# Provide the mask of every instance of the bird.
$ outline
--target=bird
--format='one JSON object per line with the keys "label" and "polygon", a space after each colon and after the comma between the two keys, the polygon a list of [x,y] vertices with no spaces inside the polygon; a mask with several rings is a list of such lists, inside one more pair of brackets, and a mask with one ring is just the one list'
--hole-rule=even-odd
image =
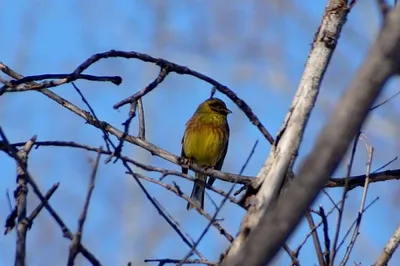
{"label": "bird", "polygon": [[[189,163],[194,162],[206,168],[212,168],[217,170],[221,170],[228,149],[230,129],[227,119],[228,114],[232,113],[221,99],[217,98],[209,98],[198,106],[191,118],[187,121],[186,126],[181,143],[182,144],[181,157]],[[205,183],[207,179],[207,175],[195,172],[195,179],[192,192],[190,197],[195,204],[202,209],[204,209],[204,203]],[[209,177],[207,185],[213,185],[215,178]],[[189,169],[182,166],[182,173],[187,174]],[[193,209],[192,204],[188,201],[187,210]]]}

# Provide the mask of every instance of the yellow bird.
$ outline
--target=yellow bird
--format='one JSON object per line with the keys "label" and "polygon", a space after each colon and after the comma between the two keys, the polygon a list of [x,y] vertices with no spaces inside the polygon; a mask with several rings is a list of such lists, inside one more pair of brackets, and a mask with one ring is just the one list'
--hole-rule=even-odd
{"label": "yellow bird", "polygon": [[[217,98],[210,98],[199,105],[194,114],[186,124],[186,128],[182,140],[182,146],[181,157],[189,160],[189,162],[194,162],[200,165],[213,168],[217,170],[221,170],[228,149],[229,135],[229,127],[227,119],[227,115],[232,113],[223,101]],[[191,194],[191,198],[197,205],[203,209],[204,203],[205,183],[208,176],[195,172],[196,180]],[[215,182],[215,178],[210,177],[207,184],[211,185]],[[189,172],[187,168],[182,167],[182,172],[186,174]],[[195,207],[188,203],[187,208],[188,210]]]}

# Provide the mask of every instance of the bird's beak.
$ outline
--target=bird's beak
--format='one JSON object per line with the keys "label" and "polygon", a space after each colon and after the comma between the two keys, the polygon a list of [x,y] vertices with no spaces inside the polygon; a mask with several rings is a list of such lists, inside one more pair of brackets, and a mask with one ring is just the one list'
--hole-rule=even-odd
{"label": "bird's beak", "polygon": [[232,111],[226,108],[225,110],[226,114],[231,114],[232,112]]}

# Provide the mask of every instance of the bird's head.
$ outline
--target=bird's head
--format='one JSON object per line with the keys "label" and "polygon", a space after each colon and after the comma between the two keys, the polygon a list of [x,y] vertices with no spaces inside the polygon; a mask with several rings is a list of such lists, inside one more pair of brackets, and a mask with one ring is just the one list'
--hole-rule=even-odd
{"label": "bird's head", "polygon": [[229,110],[226,105],[223,101],[217,98],[210,98],[199,105],[196,111],[196,113],[214,113],[226,116],[231,113],[233,112]]}

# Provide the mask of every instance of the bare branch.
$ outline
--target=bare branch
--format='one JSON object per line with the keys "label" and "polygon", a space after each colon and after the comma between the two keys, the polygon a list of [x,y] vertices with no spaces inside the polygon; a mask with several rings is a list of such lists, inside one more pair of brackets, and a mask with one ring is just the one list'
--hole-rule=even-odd
{"label": "bare branch", "polygon": [[169,72],[174,72],[178,74],[185,75],[189,75],[195,77],[208,83],[214,86],[217,90],[225,95],[229,98],[242,110],[252,123],[254,125],[255,125],[268,141],[272,144],[274,140],[273,138],[254,113],[252,111],[250,107],[246,102],[241,99],[231,90],[227,87],[221,84],[215,80],[207,76],[183,66],[179,65],[163,59],[153,57],[146,54],[135,52],[127,52],[114,50],[110,50],[110,51],[93,55],[80,65],[76,69],[73,74],[78,75],[81,73],[94,63],[102,59],[112,57],[119,57],[123,58],[130,59],[134,58],[146,62],[153,63],[163,68],[167,68]]}
{"label": "bare branch", "polygon": [[[349,191],[353,189],[358,187],[362,187],[365,183],[366,175],[356,175],[358,176],[354,176],[347,178],[330,178],[330,179],[326,185],[327,188],[342,187],[346,186],[346,182],[347,183],[348,189]],[[369,180],[370,178],[369,183],[384,182],[384,181],[395,180],[400,180],[400,169],[395,169],[397,170],[389,170],[375,173],[370,175]]]}
{"label": "bare branch", "polygon": [[[18,80],[6,82],[4,86],[0,88],[0,96],[7,92],[19,92],[31,90],[41,90],[45,88],[49,88],[59,86],[68,83],[72,82],[78,79],[84,79],[94,81],[111,82],[116,85],[121,84],[122,78],[118,76],[97,76],[81,74],[76,75],[68,74],[49,74],[33,76],[28,76],[22,79],[19,77],[15,77],[19,75],[4,64],[5,63],[0,62],[0,71]],[[46,81],[39,83],[34,82],[32,81],[42,80],[44,79],[59,79],[57,80]]]}
{"label": "bare branch", "polygon": [[[339,207],[337,220],[336,225],[335,234],[333,239],[332,252],[331,251],[329,262],[330,262],[329,266],[333,266],[336,255],[339,236],[342,223],[342,218],[343,216],[345,203],[348,191],[348,185],[346,182],[343,188],[342,198],[341,203]],[[351,171],[352,169],[356,151],[358,142],[361,132],[358,132],[354,139],[354,142],[351,154],[349,163],[347,167],[347,172],[346,177],[348,177],[351,175]]]}
{"label": "bare branch", "polygon": [[388,263],[393,254],[398,247],[400,242],[400,225],[396,230],[392,236],[389,240],[380,256],[374,266],[384,266],[388,265]]}
{"label": "bare branch", "polygon": [[[196,242],[194,244],[192,248],[181,261],[181,262],[176,265],[179,266],[183,265],[186,260],[190,257],[192,253],[194,248],[198,245],[209,229],[216,219],[217,216],[220,211],[226,202],[228,198],[228,196],[232,193],[236,183],[233,183],[231,187],[226,197],[225,197],[217,208],[212,218],[207,225]],[[241,175],[247,166],[250,160],[254,153],[258,143],[258,139],[253,146],[245,162],[241,168],[239,175]]]}
{"label": "bare branch", "polygon": [[[330,178],[325,187],[330,188],[343,187],[347,184],[349,191],[355,188],[364,186],[366,175],[359,175],[348,177],[334,178]],[[170,170],[150,165],[143,164],[128,157],[120,155],[122,159],[131,163],[138,167],[147,171],[154,171],[162,174],[162,179],[169,175],[173,175],[182,177],[188,180],[194,180],[191,176],[184,174],[179,171]],[[41,147],[49,147],[53,146],[60,147],[67,147],[83,149],[89,151],[97,152],[97,148],[91,146],[78,143],[71,141],[36,141],[34,145],[36,148]],[[394,170],[387,170],[370,174],[370,179],[369,183],[383,182],[393,180],[400,180],[400,169],[396,169]],[[236,177],[239,177],[238,184],[247,184],[253,180],[253,177],[245,176],[240,176],[233,174],[220,172],[226,175],[227,179],[216,178],[228,182],[235,182]],[[220,195],[225,196],[224,192],[214,187],[207,187]],[[17,147],[22,147],[25,143],[21,142],[9,144],[10,146]],[[112,152],[103,150],[101,154],[111,155]],[[4,144],[0,140],[0,150],[5,150]],[[231,202],[237,202],[237,199],[231,198]],[[381,166],[378,170],[382,170]]]}
{"label": "bare branch", "polygon": [[[73,236],[71,232],[60,217],[50,205],[47,199],[45,198],[37,184],[28,171],[15,150],[12,147],[8,149],[11,155],[18,163],[21,167],[25,174],[26,181],[32,186],[34,192],[38,197],[50,214],[58,224],[63,232],[63,236],[71,240],[72,240]],[[85,258],[87,258],[92,264],[96,266],[100,266],[101,264],[94,255],[90,252],[82,245],[80,245],[79,250]],[[3,139],[3,142],[6,148],[10,146],[8,141],[1,127],[0,128],[0,135]]]}
{"label": "bare branch", "polygon": [[[346,232],[342,240],[338,246],[336,250],[336,251],[340,250],[341,246],[343,245],[346,240],[346,239],[355,225],[357,224],[357,217],[353,222],[349,228]],[[379,200],[379,197],[377,197],[369,203],[364,209],[363,211],[365,212],[368,209],[375,203]]]}
{"label": "bare branch", "polygon": [[382,106],[387,103],[391,100],[398,96],[400,93],[400,91],[397,92],[393,95],[387,99],[382,102],[378,104],[377,104],[371,108],[370,107],[370,111],[372,111]]}
{"label": "bare branch", "polygon": [[271,260],[300,220],[302,216],[324,186],[339,163],[353,137],[360,129],[364,120],[387,80],[400,69],[400,7],[396,6],[388,15],[385,23],[361,68],[358,72],[345,95],[338,104],[329,122],[317,139],[314,149],[305,160],[301,167],[298,175],[291,183],[287,191],[278,201],[274,208],[264,213],[254,231],[247,227],[247,242],[240,251],[233,256],[223,261],[222,265],[265,265]]}
{"label": "bare branch", "polygon": [[[169,263],[172,264],[176,264],[180,262],[182,260],[176,259],[147,259],[143,261],[146,262],[159,262],[159,265],[164,265]],[[217,265],[217,263],[216,262],[212,262],[205,260],[200,260],[197,259],[193,260],[187,260],[183,263],[186,264],[200,264],[212,266]]]}
{"label": "bare branch", "polygon": [[[31,227],[34,220],[43,208],[44,207],[44,203],[42,201],[32,212],[27,218],[28,222],[28,227]],[[48,201],[49,201],[51,197],[58,188],[60,183],[58,182],[51,187],[45,195],[45,199]]]}
{"label": "bare branch", "polygon": [[[180,171],[171,170],[141,163],[132,159],[129,157],[121,155],[119,158],[127,162],[131,163],[135,166],[139,168],[147,171],[158,172],[162,174],[160,180],[164,179],[167,176],[172,175],[176,176],[181,177],[187,180],[194,181],[194,178],[187,174],[184,174]],[[89,151],[97,152],[98,149],[94,147],[74,142],[62,141],[39,141],[34,144],[36,148],[41,147],[53,146],[60,147],[67,147],[83,149]],[[224,197],[228,195],[225,191],[212,186],[205,184],[207,188]],[[238,200],[231,196],[228,196],[228,199],[235,204],[239,204]],[[116,156],[113,152],[109,151],[102,150],[102,154]],[[16,147],[23,146],[25,143],[15,143],[9,145]],[[0,150],[6,150],[2,142],[0,142]],[[246,176],[245,178],[240,180],[236,183],[246,183]],[[233,181],[227,181],[230,182],[235,182]]]}
{"label": "bare branch", "polygon": [[[318,95],[321,82],[338,40],[343,24],[345,23],[348,12],[348,8],[344,1],[338,0],[329,0],[328,4],[320,27],[315,35],[313,46],[308,58],[304,72],[297,91],[285,120],[277,136],[275,144],[271,149],[270,153],[259,173],[257,179],[247,191],[243,198],[243,203],[246,207],[250,202],[254,202],[243,220],[239,234],[235,241],[228,251],[228,258],[236,255],[243,246],[250,232],[255,228],[264,212],[275,202],[282,187],[287,174],[291,169],[296,159],[301,140],[310,115]],[[259,187],[259,190],[255,197],[253,195]],[[229,259],[229,265],[234,261]]]}
{"label": "bare branch", "polygon": [[144,110],[143,101],[141,97],[138,101],[139,119],[139,124],[138,137],[144,139],[145,139],[145,131],[146,133],[145,126],[145,121]]}
{"label": "bare branch", "polygon": [[83,231],[83,227],[86,219],[87,213],[90,203],[91,196],[93,192],[95,184],[95,180],[101,155],[102,147],[100,146],[98,150],[97,156],[94,164],[93,167],[87,192],[85,200],[83,209],[78,221],[78,226],[77,231],[74,236],[71,243],[69,255],[67,265],[70,266],[74,265],[74,261],[78,253],[79,249],[79,245],[81,244],[81,240]]}
{"label": "bare branch", "polygon": [[[313,232],[319,228],[323,223],[323,221],[320,221],[318,224],[313,227],[311,231],[307,234],[303,240],[299,245],[295,251],[296,254],[300,254],[299,253],[301,249],[305,244],[310,236],[311,236]],[[327,217],[337,208],[336,205],[340,203],[339,201],[337,204],[335,203],[333,208],[326,214],[326,218]]]}
{"label": "bare branch", "polygon": [[327,216],[323,207],[321,205],[319,208],[320,215],[322,219],[323,228],[324,238],[325,250],[324,255],[325,259],[325,263],[321,265],[330,265],[330,240],[328,230],[328,225]]}
{"label": "bare branch", "polygon": [[[163,187],[174,193],[178,196],[182,198],[191,203],[193,203],[191,198],[184,194],[180,190],[177,186],[175,187],[165,184],[153,179],[154,178],[147,177],[138,173],[133,172],[127,163],[123,161],[122,163],[128,171],[131,176],[135,179],[141,189],[149,200],[153,205],[159,212],[162,217],[166,219],[167,223],[169,221],[157,204],[155,204],[152,197],[147,191],[139,179],[143,179],[162,186]],[[229,242],[233,241],[233,237],[217,222],[213,220],[213,226],[223,235],[227,238]],[[201,208],[195,206],[195,208],[201,215],[205,217],[210,221],[212,221],[212,217]]]}
{"label": "bare branch", "polygon": [[[166,220],[173,228],[187,245],[192,249],[195,243],[188,233],[187,233],[181,228],[179,224],[162,206],[153,196],[154,203],[155,202],[161,211],[160,215],[165,215],[166,217],[165,218]],[[197,254],[201,260],[206,260],[204,256],[195,248],[194,247],[193,252]]]}
{"label": "bare branch", "polygon": [[[89,109],[92,116],[96,119],[98,119],[97,115],[95,114],[94,110],[85,97],[79,88],[72,82],[72,84],[74,88],[80,96],[83,102],[88,108]],[[103,133],[103,138],[105,142],[107,150],[110,151],[110,144],[114,149],[116,148],[115,146],[109,137],[108,132],[107,133],[104,129],[100,128],[100,129]]]}
{"label": "bare branch", "polygon": [[[161,67],[159,74],[155,79],[154,81],[150,83],[150,84],[140,91],[129,97],[119,102],[114,105],[114,109],[117,109],[127,104],[132,104],[136,107],[137,101],[148,93],[155,89],[166,77],[169,73],[170,71],[168,67]],[[136,110],[136,108],[132,109]]]}
{"label": "bare branch", "polygon": [[[184,199],[185,200],[190,203],[193,203],[191,198],[183,193],[177,185],[173,186],[166,184],[152,178],[142,175],[138,173],[133,172],[129,174],[135,177],[136,175],[136,177],[159,185],[174,193],[179,197]],[[229,242],[233,242],[233,237],[215,220],[213,220],[211,215],[200,208],[195,206],[194,208],[198,211],[199,214],[203,216],[209,221],[213,221],[212,225],[220,232],[220,234],[224,235]]]}
{"label": "bare branch", "polygon": [[[34,143],[36,140],[36,136],[34,136],[28,141],[27,141],[23,148],[17,152],[16,150],[9,146],[9,152],[14,153],[17,164],[17,179],[16,177],[17,187],[14,192],[14,196],[16,201],[16,217],[18,221],[16,246],[15,263],[16,266],[21,266],[25,265],[26,251],[26,242],[27,222],[26,218],[27,206],[28,183],[26,174],[23,169],[27,168],[28,155],[32,148]],[[4,142],[8,142],[6,137],[4,133],[0,127],[0,134]]]}
{"label": "bare branch", "polygon": [[369,182],[369,175],[371,171],[371,166],[373,155],[374,149],[370,146],[368,146],[368,157],[366,175],[365,183],[362,197],[358,214],[357,221],[350,243],[346,250],[346,252],[342,261],[340,265],[342,266],[346,265],[347,262],[349,258],[351,252],[355,244],[356,240],[358,236],[362,218],[364,212],[364,208],[367,194]]}
{"label": "bare branch", "polygon": [[[309,225],[311,232],[313,240],[315,250],[319,263],[319,265],[325,265],[324,259],[321,246],[318,235],[317,230],[313,230],[314,227],[315,229],[315,224],[311,214],[310,210],[307,210],[305,214],[305,216]],[[298,248],[297,255],[300,250]]]}
{"label": "bare branch", "polygon": [[[170,153],[143,139],[130,135],[126,135],[121,131],[104,121],[98,119],[70,102],[47,89],[42,89],[40,92],[61,105],[63,107],[71,111],[84,119],[89,124],[95,127],[106,131],[119,139],[123,139],[148,151],[153,155],[156,155],[172,163],[185,166],[194,171],[203,173],[209,176],[211,176],[224,181],[240,183],[247,183],[252,180],[252,177],[240,176],[233,174],[227,174],[211,168],[205,169],[201,166],[194,163],[190,164],[190,166],[185,165],[179,157]],[[7,67],[5,68],[9,71],[5,73],[12,75],[13,78],[20,79],[24,77]],[[134,56],[136,54],[143,55],[143,54],[132,52]],[[124,54],[125,52],[113,51],[115,52]],[[0,63],[0,69],[2,72],[3,69]],[[192,70],[185,68],[191,73]],[[97,58],[96,55],[91,58]],[[98,58],[96,61],[100,60],[102,58]],[[117,158],[119,154],[115,154]],[[257,125],[262,125],[261,123]],[[246,179],[246,181],[242,180]]]}

